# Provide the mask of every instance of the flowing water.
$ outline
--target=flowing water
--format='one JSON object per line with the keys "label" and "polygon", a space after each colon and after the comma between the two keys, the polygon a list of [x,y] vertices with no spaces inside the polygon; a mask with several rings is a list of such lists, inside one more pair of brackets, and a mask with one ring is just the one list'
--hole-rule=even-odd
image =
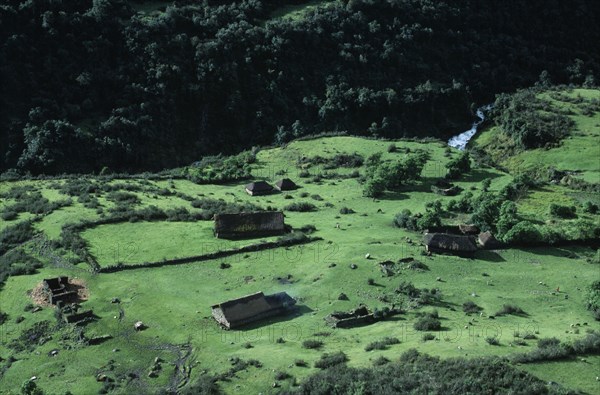
{"label": "flowing water", "polygon": [[454,136],[448,140],[448,145],[452,147],[456,148],[460,150],[464,150],[472,137],[476,134],[478,126],[485,120],[485,115],[484,111],[491,109],[491,105],[487,105],[481,107],[477,109],[476,113],[478,120],[472,124],[472,128],[458,135]]}

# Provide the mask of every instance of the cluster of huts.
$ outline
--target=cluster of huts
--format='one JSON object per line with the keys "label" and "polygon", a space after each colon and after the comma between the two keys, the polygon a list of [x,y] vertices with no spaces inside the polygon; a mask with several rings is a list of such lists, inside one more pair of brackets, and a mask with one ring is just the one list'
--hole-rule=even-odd
{"label": "cluster of huts", "polygon": [[[231,214],[216,214],[214,217],[214,233],[217,238],[230,239],[255,238],[280,235],[286,232],[287,228],[284,221],[284,214],[280,211],[262,211],[260,212],[251,212]],[[245,191],[252,196],[268,195],[276,191],[287,191],[296,189],[298,187],[291,179],[285,178],[277,181],[273,187],[265,181],[256,181],[249,184],[245,185]]]}
{"label": "cluster of huts", "polygon": [[423,240],[427,251],[437,253],[447,253],[462,256],[469,256],[475,253],[479,249],[489,250],[503,248],[504,244],[495,238],[491,231],[481,232],[475,225],[460,225],[458,226],[450,226],[434,228],[427,230],[424,235]]}
{"label": "cluster of huts", "polygon": [[[284,292],[266,295],[262,291],[230,300],[211,306],[212,316],[223,329],[233,329],[271,317],[287,314],[295,309],[296,300]],[[217,238],[234,239],[275,236],[285,233],[288,229],[284,221],[284,215],[282,211],[262,211],[231,214],[215,214],[214,219],[214,233]],[[245,192],[252,196],[268,195],[277,191],[287,191],[296,189],[297,185],[291,179],[285,178],[276,182],[273,186],[265,181],[255,181],[245,185]]]}
{"label": "cluster of huts", "polygon": [[292,190],[297,189],[297,185],[293,181],[288,178],[277,180],[274,186],[271,185],[265,181],[255,181],[246,185],[245,190],[249,195],[254,196],[268,195],[276,191],[288,191]]}

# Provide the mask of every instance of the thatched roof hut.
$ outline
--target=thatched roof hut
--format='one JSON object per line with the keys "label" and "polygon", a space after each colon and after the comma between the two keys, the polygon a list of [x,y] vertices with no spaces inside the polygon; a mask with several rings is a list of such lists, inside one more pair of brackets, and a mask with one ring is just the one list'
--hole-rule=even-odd
{"label": "thatched roof hut", "polygon": [[291,179],[287,178],[283,178],[285,179],[278,180],[275,184],[275,188],[280,191],[284,191],[297,189],[297,186]]}
{"label": "thatched roof hut", "polygon": [[267,211],[263,212],[258,212],[231,214],[218,214],[214,216],[215,226],[214,231],[216,238],[233,239],[261,237],[279,235],[285,232],[284,214],[280,211]]}
{"label": "thatched roof hut", "polygon": [[273,189],[271,185],[264,181],[255,181],[245,186],[245,191],[249,194],[253,196],[262,195],[266,195],[272,193]]}
{"label": "thatched roof hut", "polygon": [[297,302],[285,292],[268,295],[264,295],[262,291],[257,293],[231,300],[212,306],[212,314],[216,321],[225,328],[230,329],[238,327],[260,320],[277,315],[281,315],[290,311]]}
{"label": "thatched roof hut", "polygon": [[504,244],[495,238],[495,237],[490,231],[486,231],[479,234],[478,241],[482,249],[496,249],[504,247]]}
{"label": "thatched roof hut", "polygon": [[458,255],[469,255],[478,250],[472,237],[439,233],[428,233],[424,235],[424,241],[427,251],[441,253],[448,253]]}

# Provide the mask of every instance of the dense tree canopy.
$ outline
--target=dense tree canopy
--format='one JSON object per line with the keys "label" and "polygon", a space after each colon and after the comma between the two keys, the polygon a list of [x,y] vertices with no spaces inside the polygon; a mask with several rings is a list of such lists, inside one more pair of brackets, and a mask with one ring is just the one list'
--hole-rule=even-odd
{"label": "dense tree canopy", "polygon": [[533,84],[545,69],[544,80],[583,83],[598,75],[600,50],[600,3],[594,0],[505,2],[492,0],[486,5],[474,0],[364,0],[334,1],[331,6],[310,11],[299,20],[269,18],[272,11],[286,1],[265,0],[221,1],[181,0],[165,7],[162,13],[137,12],[138,3],[121,0],[5,0],[0,7],[0,170],[18,168],[36,173],[80,172],[97,171],[106,166],[113,170],[154,170],[191,162],[207,154],[238,152],[253,145],[266,144],[320,131],[341,131],[378,136],[445,135],[468,122],[472,104],[490,101],[494,94]]}

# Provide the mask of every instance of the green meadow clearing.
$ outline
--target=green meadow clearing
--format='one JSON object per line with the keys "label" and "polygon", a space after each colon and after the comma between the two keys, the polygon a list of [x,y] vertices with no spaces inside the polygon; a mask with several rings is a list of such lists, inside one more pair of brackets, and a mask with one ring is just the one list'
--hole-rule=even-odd
{"label": "green meadow clearing", "polygon": [[[54,261],[32,241],[24,246],[45,264],[35,274],[9,277],[0,294],[0,310],[9,316],[0,327],[0,393],[18,394],[22,383],[36,375],[38,385],[49,393],[97,394],[105,384],[96,380],[102,373],[117,380],[112,393],[155,393],[161,388],[181,389],[201,376],[225,373],[232,365],[232,358],[260,360],[262,367],[250,366],[217,383],[225,393],[273,393],[290,387],[318,370],[312,365],[324,352],[345,351],[351,366],[370,366],[379,355],[393,360],[409,348],[444,357],[506,356],[535,349],[538,338],[554,337],[569,343],[600,327],[585,306],[588,285],[600,277],[599,264],[589,263],[597,251],[585,246],[522,248],[477,252],[474,258],[424,254],[420,234],[393,227],[393,216],[404,209],[423,213],[427,203],[440,199],[445,205],[451,198],[431,193],[431,185],[445,174],[445,164],[459,153],[440,142],[395,141],[397,152],[387,152],[391,142],[342,136],[291,142],[288,146],[260,150],[252,167],[253,177],[273,182],[286,175],[300,185],[298,190],[257,197],[246,195],[243,181],[219,185],[199,185],[186,180],[118,179],[109,182],[118,187],[128,185],[137,200],[134,209],[155,206],[165,210],[184,207],[192,213],[200,212],[189,201],[200,197],[239,204],[249,202],[264,208],[281,209],[294,202],[313,203],[317,211],[308,212],[285,211],[285,222],[296,230],[311,224],[320,240],[300,245],[234,255],[221,259],[95,274],[89,266],[57,248]],[[80,233],[101,267],[121,262],[125,265],[198,255],[275,239],[271,238],[233,241],[215,239],[210,220],[192,221],[129,221],[93,226]],[[25,351],[15,351],[9,344],[38,321],[56,322],[53,308],[47,307],[34,313],[25,310],[32,301],[28,294],[42,279],[65,274],[85,282],[90,298],[81,304],[98,317],[83,328],[87,338],[111,335],[103,344],[86,346],[74,341],[77,331],[68,325],[52,332],[48,341]],[[380,151],[384,159],[401,159],[408,152],[427,151],[430,157],[418,183],[374,199],[363,196],[361,183],[350,173],[364,170],[364,166],[353,169],[297,165],[302,158],[331,157],[341,153],[367,156]],[[210,305],[260,291],[267,293],[285,291],[298,300],[298,313],[261,322],[239,330],[222,331],[211,317]],[[394,292],[401,282],[411,282],[418,288],[437,288],[441,301],[368,326],[350,329],[331,329],[322,318],[335,311],[347,311],[363,304],[373,309],[407,302]],[[71,204],[44,215],[19,214],[17,219],[0,221],[0,230],[27,218],[38,218],[32,226],[46,240],[59,240],[63,224],[98,220],[116,205],[108,193],[95,193],[100,208],[88,208],[74,196]],[[584,393],[598,393],[598,356],[590,356],[585,363],[578,360],[525,364],[517,366],[544,379]],[[517,204],[524,217],[545,221],[549,202],[579,204],[571,189],[559,184],[531,190]],[[490,167],[477,167],[455,184],[476,195],[481,193],[481,180],[491,179],[490,191],[498,191],[512,181],[512,175]],[[60,188],[70,180],[0,182],[0,193],[8,193],[13,187],[28,185],[40,191],[51,202],[67,198]],[[436,309],[441,317],[442,327],[429,342],[413,326],[420,314]],[[421,261],[428,270],[401,269],[394,276],[384,277],[378,263],[412,257]],[[385,337],[397,337],[401,342],[384,350],[365,352],[365,345]],[[518,305],[525,314],[491,317],[505,304]],[[462,310],[462,304],[470,300],[483,308],[482,313],[468,316]],[[302,341],[316,338],[325,344],[318,350],[302,348]],[[156,356],[164,361],[156,377],[147,377]],[[292,375],[273,388],[275,371],[284,371]],[[586,179],[594,178],[594,171],[583,158],[580,165]],[[137,333],[132,325],[140,319],[149,327]],[[517,346],[516,335],[530,334],[532,338]],[[445,219],[449,224],[468,220],[460,216]],[[0,209],[15,203],[12,199],[2,199]],[[488,345],[487,337],[497,337],[499,345]],[[355,213],[341,215],[340,208],[351,208]],[[295,366],[298,359],[306,360],[308,367]],[[487,131],[477,142],[484,141],[494,131]],[[584,218],[597,221],[599,216],[585,214]],[[344,292],[349,300],[337,299]]]}

